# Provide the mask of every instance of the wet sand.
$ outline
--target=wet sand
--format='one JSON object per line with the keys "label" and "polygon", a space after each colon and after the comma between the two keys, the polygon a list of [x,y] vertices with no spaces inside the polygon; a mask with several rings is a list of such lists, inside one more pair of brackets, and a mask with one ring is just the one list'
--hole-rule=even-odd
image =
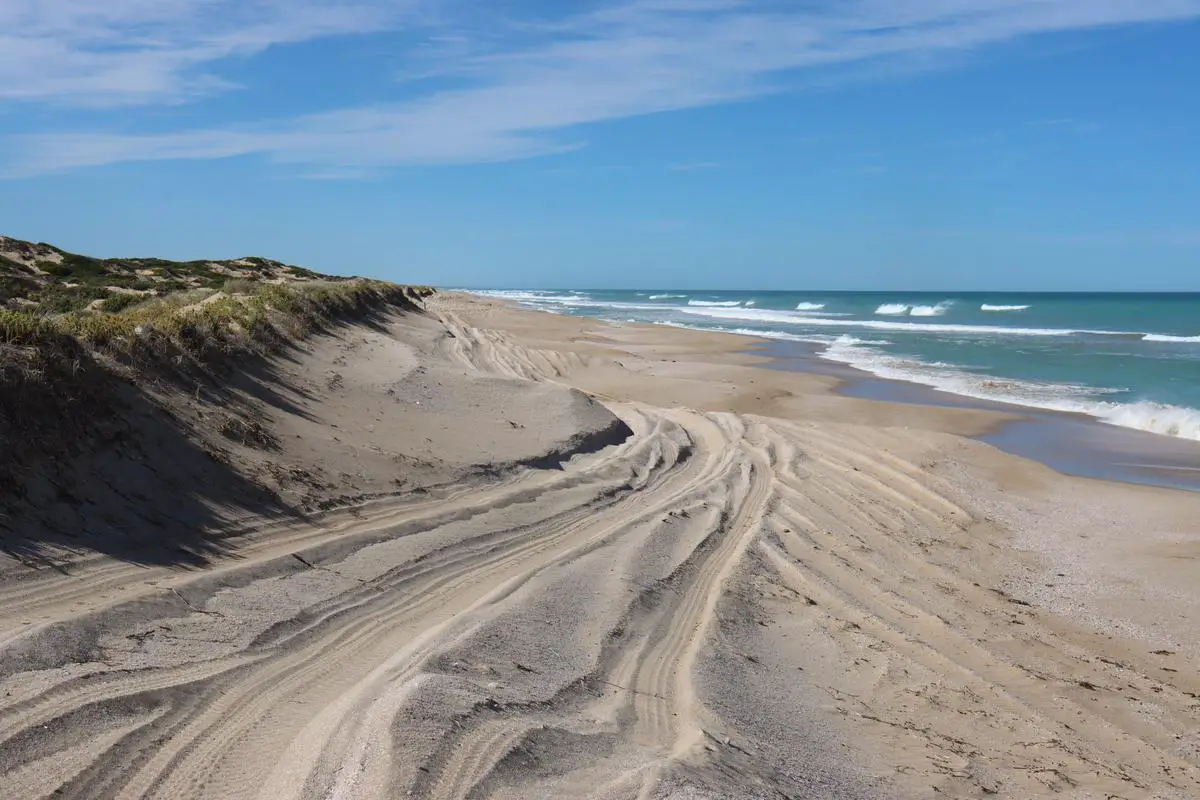
{"label": "wet sand", "polygon": [[820,345],[775,341],[753,346],[751,350],[773,359],[767,367],[831,376],[841,381],[835,391],[846,396],[886,402],[993,411],[1006,416],[994,429],[974,437],[1004,451],[1041,462],[1064,474],[1130,483],[1200,491],[1200,443],[1106,424],[1083,415],[1034,409],[1018,405],[965,397],[914,383],[880,378],[855,368],[819,358]]}

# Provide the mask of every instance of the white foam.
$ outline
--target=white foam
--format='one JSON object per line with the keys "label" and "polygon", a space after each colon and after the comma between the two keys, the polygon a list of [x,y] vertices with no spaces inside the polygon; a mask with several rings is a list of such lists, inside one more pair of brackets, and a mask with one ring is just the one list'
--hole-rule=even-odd
{"label": "white foam", "polygon": [[1187,439],[1200,440],[1200,410],[1151,402],[1122,403],[1099,399],[1102,395],[1125,393],[1124,389],[1105,389],[1071,384],[1025,381],[974,374],[949,364],[921,362],[881,352],[852,337],[842,336],[829,346],[821,357],[847,364],[887,379],[909,381],[963,396],[1050,410],[1084,414],[1109,424]]}
{"label": "white foam", "polygon": [[654,295],[650,295],[648,299],[652,300],[673,299],[686,299],[689,295],[681,294],[656,294]]}
{"label": "white foam", "polygon": [[1097,415],[1100,419],[1111,424],[1187,439],[1200,440],[1200,410],[1185,407],[1149,402],[1140,402],[1127,404],[1111,404]]}
{"label": "white foam", "polygon": [[800,302],[796,307],[796,311],[819,311],[825,309],[825,303]]}
{"label": "white foam", "polygon": [[559,313],[562,309],[577,308],[587,308],[632,311],[662,311],[665,307],[660,304],[637,303],[613,301],[605,301],[590,299],[580,293],[575,293],[564,295],[541,291],[489,290],[474,291],[475,294],[509,300],[539,310]]}
{"label": "white foam", "polygon": [[1012,312],[1028,310],[1031,306],[1027,305],[1000,305],[982,304],[979,309],[984,312]]}
{"label": "white foam", "polygon": [[[1200,337],[1181,337],[1124,331],[1061,328],[1042,328],[868,319],[856,319],[849,313],[808,310],[791,311],[742,307],[740,301],[715,301],[689,300],[687,306],[657,303],[643,303],[594,300],[576,293],[564,294],[548,291],[510,290],[475,290],[475,294],[507,299],[542,310],[581,309],[668,312],[682,313],[723,320],[734,320],[758,323],[867,329],[873,330],[975,335],[1061,337],[1081,334],[1140,338],[1146,341],[1200,343]],[[933,307],[916,307],[924,310],[948,307],[954,301],[945,301]],[[914,307],[903,305],[911,311]]]}
{"label": "white foam", "polygon": [[[1028,336],[1068,336],[1083,332],[1075,329],[1026,328],[999,326],[909,322],[834,318],[807,313],[758,309],[728,308],[680,308],[683,313],[718,319],[794,325],[864,328],[868,329],[915,332]],[[1090,333],[1105,333],[1097,331]]]}
{"label": "white foam", "polygon": [[860,339],[851,335],[843,334],[832,339],[831,343],[839,344],[845,346],[889,345],[893,342],[886,340]]}
{"label": "white foam", "polygon": [[[762,339],[763,338],[791,341],[817,341],[812,338],[778,331],[764,331],[745,328],[719,327],[699,327],[676,322],[663,322],[664,325],[692,330],[715,331]],[[827,343],[827,339],[818,343]]]}
{"label": "white foam", "polygon": [[1177,336],[1161,334],[1145,334],[1142,339],[1149,342],[1176,343],[1200,343],[1200,336]]}
{"label": "white foam", "polygon": [[754,300],[747,300],[749,301],[745,301],[744,306],[747,307],[752,307],[756,305],[756,301]]}
{"label": "white foam", "polygon": [[953,305],[953,301],[944,301],[936,305],[916,305],[912,306],[909,312],[910,316],[923,317],[941,316]]}
{"label": "white foam", "polygon": [[562,295],[546,291],[510,290],[476,290],[474,294],[512,300],[520,302],[552,302],[558,300],[572,300],[577,299],[572,295]]}
{"label": "white foam", "polygon": [[888,303],[879,305],[875,310],[875,315],[888,316],[902,316],[906,315],[920,317],[941,316],[953,305],[953,301],[948,300],[934,305],[914,305],[899,303]]}
{"label": "white foam", "polygon": [[[659,304],[654,304],[574,299],[568,300],[557,300],[553,302],[559,306],[571,308],[589,308],[631,311],[662,311],[664,307]],[[546,308],[546,305],[539,305],[538,308]]]}

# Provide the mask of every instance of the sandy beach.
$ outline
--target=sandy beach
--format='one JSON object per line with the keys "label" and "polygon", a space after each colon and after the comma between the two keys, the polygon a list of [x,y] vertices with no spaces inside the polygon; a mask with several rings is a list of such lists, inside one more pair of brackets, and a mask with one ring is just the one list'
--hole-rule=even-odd
{"label": "sandy beach", "polygon": [[[270,449],[225,442],[227,470],[172,431],[179,418],[204,431],[201,406],[182,398],[125,399],[123,449],[76,460],[80,508],[58,500],[51,485],[37,501],[37,535],[0,554],[0,798],[872,798],[1200,798],[1200,493],[1066,476],[973,439],[1006,421],[1002,411],[882,402],[835,393],[837,378],[772,369],[744,337],[542,314],[463,294],[433,295],[424,309],[329,331],[232,379],[221,403],[253,402],[272,438]],[[164,520],[189,526],[193,539],[166,543],[158,533]]]}

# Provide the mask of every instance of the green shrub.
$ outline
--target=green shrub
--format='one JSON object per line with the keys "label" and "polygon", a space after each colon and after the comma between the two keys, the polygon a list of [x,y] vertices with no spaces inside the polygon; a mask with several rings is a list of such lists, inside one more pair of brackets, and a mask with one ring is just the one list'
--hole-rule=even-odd
{"label": "green shrub", "polygon": [[108,297],[108,292],[104,288],[96,286],[67,287],[56,285],[49,285],[30,298],[38,303],[37,312],[44,314],[62,314],[81,311],[87,307],[92,301]]}
{"label": "green shrub", "polygon": [[62,265],[70,269],[70,274],[81,277],[86,276],[100,276],[107,273],[108,269],[105,263],[99,259],[73,254],[64,254]]}
{"label": "green shrub", "polygon": [[36,285],[31,279],[19,277],[0,276],[0,304],[12,299],[26,297]]}
{"label": "green shrub", "polygon": [[26,313],[8,310],[0,309],[0,343],[15,345],[26,345],[35,344],[55,334],[55,329],[53,325],[43,318]]}
{"label": "green shrub", "polygon": [[66,264],[49,261],[42,261],[37,264],[38,268],[47,274],[58,277],[65,277],[72,274],[71,268]]}
{"label": "green shrub", "polygon": [[119,293],[108,296],[101,305],[101,310],[110,313],[115,313],[141,302],[145,299],[142,295],[126,293]]}

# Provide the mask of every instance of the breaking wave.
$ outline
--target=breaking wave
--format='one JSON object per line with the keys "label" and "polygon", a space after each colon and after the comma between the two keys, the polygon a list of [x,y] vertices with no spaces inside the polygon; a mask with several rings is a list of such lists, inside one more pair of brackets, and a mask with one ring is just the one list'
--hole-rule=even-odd
{"label": "breaking wave", "polygon": [[1200,440],[1200,409],[1144,401],[1124,403],[1101,399],[1097,396],[1123,394],[1125,389],[1101,389],[1073,384],[1027,381],[975,374],[950,364],[924,362],[882,352],[853,337],[841,336],[827,348],[822,357],[852,366],[883,378],[917,383],[958,395],[1049,410],[1084,414],[1113,425],[1186,439]]}
{"label": "breaking wave", "polygon": [[899,303],[887,303],[879,305],[875,310],[875,315],[890,316],[911,316],[922,317],[941,316],[953,305],[953,301],[946,300],[935,305],[915,305]]}
{"label": "breaking wave", "polygon": [[924,317],[937,316],[941,316],[953,305],[953,301],[944,301],[936,305],[914,305],[909,312],[910,316]]}
{"label": "breaking wave", "polygon": [[1026,336],[1068,336],[1084,332],[1075,329],[1035,328],[937,323],[928,323],[838,318],[807,313],[747,308],[708,308],[680,308],[683,313],[716,319],[807,326],[868,328],[866,329],[916,332]]}
{"label": "breaking wave", "polygon": [[1161,334],[1154,334],[1150,333],[1142,336],[1142,340],[1150,342],[1173,343],[1200,343],[1200,336],[1177,336]]}

